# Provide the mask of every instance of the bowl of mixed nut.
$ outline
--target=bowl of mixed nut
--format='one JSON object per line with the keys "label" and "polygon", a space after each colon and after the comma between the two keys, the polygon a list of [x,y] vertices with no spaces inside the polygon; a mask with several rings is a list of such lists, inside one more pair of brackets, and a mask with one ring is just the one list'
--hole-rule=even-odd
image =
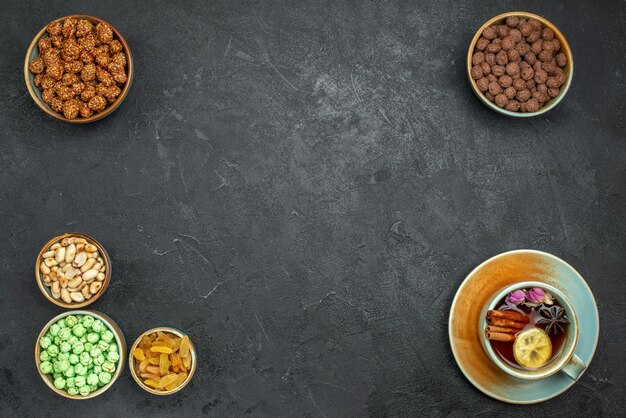
{"label": "bowl of mixed nut", "polygon": [[496,112],[515,117],[529,117],[543,114],[558,105],[566,94],[572,82],[574,66],[571,49],[562,33],[551,22],[540,16],[525,12],[509,12],[494,17],[488,21],[477,31],[470,44],[467,57],[467,73],[473,91],[482,102]]}
{"label": "bowl of mixed nut", "polygon": [[24,65],[24,76],[29,93],[37,105],[48,114],[62,121],[74,123],[84,123],[96,121],[110,114],[120,105],[127,95],[131,85],[133,76],[133,59],[127,43],[119,31],[102,19],[86,15],[70,15],[55,20],[44,27],[35,37],[28,49]]}
{"label": "bowl of mixed nut", "polygon": [[38,286],[45,297],[55,304],[63,308],[74,309],[84,307],[96,301],[105,291],[109,283],[111,275],[111,263],[108,255],[100,243],[88,235],[77,233],[67,233],[53,238],[44,245],[37,258],[35,269],[35,274]]}

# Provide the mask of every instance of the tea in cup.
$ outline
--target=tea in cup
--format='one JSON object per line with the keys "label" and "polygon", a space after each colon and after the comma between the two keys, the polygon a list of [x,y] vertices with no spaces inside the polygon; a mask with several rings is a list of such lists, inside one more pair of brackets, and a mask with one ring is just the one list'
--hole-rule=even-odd
{"label": "tea in cup", "polygon": [[513,376],[523,379],[538,379],[550,376],[560,371],[576,381],[587,367],[579,357],[574,354],[579,335],[578,320],[571,304],[562,292],[552,286],[538,282],[523,282],[506,287],[496,294],[482,311],[480,328],[483,345],[489,357],[500,369]]}

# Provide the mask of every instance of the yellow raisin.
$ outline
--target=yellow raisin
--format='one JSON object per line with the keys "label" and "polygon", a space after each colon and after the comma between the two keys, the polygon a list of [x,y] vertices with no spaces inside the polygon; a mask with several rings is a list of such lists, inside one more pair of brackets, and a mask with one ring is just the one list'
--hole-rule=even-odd
{"label": "yellow raisin", "polygon": [[168,372],[170,364],[168,355],[166,354],[161,354],[160,359],[160,369],[161,375],[166,375]]}
{"label": "yellow raisin", "polygon": [[178,375],[173,373],[172,374],[168,374],[160,379],[159,386],[160,388],[164,388],[164,387],[172,384],[177,381],[178,377]]}
{"label": "yellow raisin", "polygon": [[139,365],[139,370],[142,371],[146,370],[146,368],[149,364],[148,360],[146,359],[142,360]]}
{"label": "yellow raisin", "polygon": [[188,356],[182,359],[184,367],[188,370],[190,368],[191,362],[191,356]]}
{"label": "yellow raisin", "polygon": [[185,335],[181,340],[179,351],[180,357],[184,358],[188,356],[189,354],[190,346],[190,342],[189,337]]}
{"label": "yellow raisin", "polygon": [[156,366],[148,366],[144,369],[150,373],[158,375],[161,375],[160,370],[160,368]]}
{"label": "yellow raisin", "polygon": [[177,376],[177,377],[176,381],[171,384],[167,386],[166,385],[166,390],[170,390],[174,389],[179,386],[185,381],[187,377],[187,373],[179,373]]}
{"label": "yellow raisin", "polygon": [[137,348],[133,350],[133,356],[138,360],[142,361],[145,359],[145,355],[143,350],[141,348]]}
{"label": "yellow raisin", "polygon": [[160,357],[149,358],[148,360],[151,365],[160,365]]}
{"label": "yellow raisin", "polygon": [[143,381],[145,382],[144,383],[149,386],[156,388],[159,388],[159,382],[155,381],[151,379],[147,379]]}
{"label": "yellow raisin", "polygon": [[177,352],[170,354],[170,361],[172,365],[173,366],[177,366],[180,362],[180,358]]}
{"label": "yellow raisin", "polygon": [[159,381],[161,377],[161,376],[150,373],[142,373],[140,376],[144,379],[150,379],[154,381]]}
{"label": "yellow raisin", "polygon": [[157,345],[153,345],[150,349],[150,351],[156,353],[160,353],[169,354],[173,352],[171,348],[164,346]]}
{"label": "yellow raisin", "polygon": [[143,336],[138,345],[138,347],[142,349],[147,350],[149,349],[151,345],[151,341],[149,337],[147,336]]}

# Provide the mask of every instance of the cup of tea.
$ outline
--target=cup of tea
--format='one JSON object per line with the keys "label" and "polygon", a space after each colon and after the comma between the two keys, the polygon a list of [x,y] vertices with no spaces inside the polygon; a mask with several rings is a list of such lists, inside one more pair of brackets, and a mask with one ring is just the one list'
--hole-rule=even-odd
{"label": "cup of tea", "polygon": [[521,379],[542,379],[559,372],[564,373],[573,380],[577,380],[585,370],[587,366],[575,353],[579,335],[578,320],[573,306],[564,294],[553,286],[540,282],[527,281],[508,286],[497,292],[483,308],[479,325],[481,341],[488,356],[504,372]]}

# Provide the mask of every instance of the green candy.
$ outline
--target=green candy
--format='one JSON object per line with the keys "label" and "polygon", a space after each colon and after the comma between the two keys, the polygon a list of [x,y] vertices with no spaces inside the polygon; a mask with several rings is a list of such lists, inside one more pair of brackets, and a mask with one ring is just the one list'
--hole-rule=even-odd
{"label": "green candy", "polygon": [[98,343],[98,347],[103,351],[109,350],[108,349],[110,345],[108,342],[103,339],[101,339]]}
{"label": "green candy", "polygon": [[51,324],[49,331],[52,336],[56,336],[60,330],[62,328],[56,323],[52,325]]}
{"label": "green candy", "polygon": [[91,316],[85,316],[84,318],[83,316],[82,322],[83,326],[88,329],[92,328],[92,326],[95,320],[95,318]]}
{"label": "green candy", "polygon": [[71,328],[75,326],[78,322],[78,318],[77,317],[73,315],[70,315],[65,318],[65,323],[67,327]]}
{"label": "green candy", "polygon": [[58,362],[58,368],[59,372],[64,373],[70,366],[70,364],[68,360],[63,360]]}
{"label": "green candy", "polygon": [[103,322],[99,320],[95,320],[92,324],[92,330],[97,333],[100,333],[105,327]]}
{"label": "green candy", "polygon": [[100,382],[105,385],[109,383],[110,382],[112,377],[110,373],[103,371],[98,376]]}
{"label": "green candy", "polygon": [[101,333],[101,338],[105,341],[109,343],[113,341],[114,337],[114,334],[108,329]]}
{"label": "green candy", "polygon": [[76,375],[83,376],[87,373],[87,369],[83,364],[79,363],[74,366],[75,372]]}
{"label": "green candy", "polygon": [[85,350],[84,344],[80,341],[78,341],[74,343],[72,347],[72,353],[77,355],[83,353]]}
{"label": "green candy", "polygon": [[40,363],[39,370],[43,374],[52,376],[54,386],[60,390],[64,390],[71,395],[80,395],[86,397],[93,392],[110,383],[120,358],[119,348],[115,341],[115,334],[101,321],[89,315],[70,315],[53,324],[39,342],[41,349],[39,356]]}
{"label": "green candy", "polygon": [[59,332],[58,336],[62,341],[66,341],[70,339],[71,335],[71,330],[68,328],[62,328]]}
{"label": "green candy", "polygon": [[75,377],[75,386],[79,388],[85,386],[86,382],[86,378],[84,376],[80,375]]}
{"label": "green candy", "polygon": [[84,352],[80,354],[80,363],[86,366],[90,365],[92,363],[92,359],[88,352]]}
{"label": "green candy", "polygon": [[88,375],[86,380],[88,385],[93,386],[98,384],[99,380],[98,375],[94,373],[92,373]]}
{"label": "green candy", "polygon": [[53,383],[54,385],[57,389],[64,389],[66,384],[66,380],[62,377],[58,377],[57,379],[56,377]]}
{"label": "green candy", "polygon": [[75,336],[80,337],[82,337],[86,332],[86,330],[82,324],[78,324],[72,328],[72,332]]}
{"label": "green candy", "polygon": [[52,357],[56,357],[59,353],[59,347],[53,344],[47,348],[47,350],[48,354]]}
{"label": "green candy", "polygon": [[40,342],[40,347],[44,349],[48,348],[52,343],[52,340],[48,337],[43,337]]}
{"label": "green candy", "polygon": [[115,371],[115,364],[109,361],[105,361],[102,365],[102,368],[104,372],[106,372],[111,373]]}
{"label": "green candy", "polygon": [[66,378],[67,377],[69,378],[75,376],[75,370],[74,366],[71,366],[71,365],[65,370],[64,374]]}
{"label": "green candy", "polygon": [[45,362],[50,360],[51,358],[51,357],[47,351],[41,351],[40,354],[39,358],[41,362]]}
{"label": "green candy", "polygon": [[53,370],[53,366],[51,362],[49,361],[42,361],[44,362],[40,363],[39,370],[40,368],[41,373],[46,374],[50,374]]}

